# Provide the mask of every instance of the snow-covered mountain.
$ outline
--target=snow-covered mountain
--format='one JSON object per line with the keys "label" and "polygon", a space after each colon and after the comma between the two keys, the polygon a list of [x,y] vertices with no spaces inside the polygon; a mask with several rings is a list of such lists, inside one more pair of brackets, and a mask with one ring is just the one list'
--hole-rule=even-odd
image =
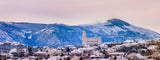
{"label": "snow-covered mountain", "polygon": [[82,43],[82,33],[84,26],[85,28],[87,37],[102,37],[102,42],[122,42],[128,39],[130,40],[141,39],[146,40],[144,39],[149,39],[160,38],[160,34],[150,30],[139,27],[137,27],[119,19],[111,19],[104,23],[99,23],[90,25],[86,25],[70,26],[62,24],[44,24],[26,23],[21,23],[9,22],[11,23],[5,22],[0,22],[0,42],[10,41],[11,42],[19,42],[25,44],[27,44],[31,46],[56,46],[73,45],[81,45]]}

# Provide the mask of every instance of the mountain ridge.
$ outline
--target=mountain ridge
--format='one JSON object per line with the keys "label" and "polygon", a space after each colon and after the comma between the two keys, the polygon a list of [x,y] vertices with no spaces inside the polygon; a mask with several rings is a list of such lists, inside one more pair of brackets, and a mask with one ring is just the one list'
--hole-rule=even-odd
{"label": "mountain ridge", "polygon": [[0,34],[3,36],[0,36],[0,42],[10,41],[13,42],[18,42],[30,45],[31,46],[56,46],[73,45],[81,45],[82,43],[82,33],[84,26],[85,28],[87,37],[102,37],[102,42],[122,42],[128,39],[132,40],[139,39],[145,40],[150,39],[159,38],[160,36],[160,34],[156,32],[152,31],[148,29],[146,29],[132,25],[122,20],[118,19],[111,19],[104,23],[91,24],[83,25],[70,26],[65,24],[46,24],[28,23],[21,23],[11,22],[13,23],[0,22]]}

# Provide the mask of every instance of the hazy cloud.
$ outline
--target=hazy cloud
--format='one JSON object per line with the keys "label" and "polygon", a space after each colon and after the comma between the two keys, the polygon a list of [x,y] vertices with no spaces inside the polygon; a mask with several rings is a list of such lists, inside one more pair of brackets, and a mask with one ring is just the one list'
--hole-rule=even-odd
{"label": "hazy cloud", "polygon": [[0,21],[6,21],[23,22],[42,23],[62,23],[70,25],[86,24],[90,24],[104,22],[111,18],[118,18],[126,21],[137,26],[139,26],[147,28],[155,31],[160,32],[160,28],[159,30],[160,24],[159,25],[160,19],[160,0],[0,0]]}

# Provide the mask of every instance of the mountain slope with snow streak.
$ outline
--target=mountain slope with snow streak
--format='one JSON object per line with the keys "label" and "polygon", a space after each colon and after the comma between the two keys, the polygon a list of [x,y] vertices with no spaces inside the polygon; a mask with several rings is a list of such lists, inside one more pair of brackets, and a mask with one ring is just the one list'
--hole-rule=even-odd
{"label": "mountain slope with snow streak", "polygon": [[11,23],[5,22],[0,22],[0,42],[10,41],[11,42],[17,42],[25,44],[32,46],[56,46],[73,45],[81,45],[82,43],[82,31],[84,30],[84,26],[85,28],[87,37],[102,37],[102,42],[122,42],[128,39],[131,40],[139,40],[137,39],[145,40],[157,38],[160,38],[160,34],[150,30],[135,26],[128,23],[119,19],[111,19],[104,23],[90,24],[86,25],[70,26],[62,24],[45,24],[27,23],[23,23],[9,22]]}

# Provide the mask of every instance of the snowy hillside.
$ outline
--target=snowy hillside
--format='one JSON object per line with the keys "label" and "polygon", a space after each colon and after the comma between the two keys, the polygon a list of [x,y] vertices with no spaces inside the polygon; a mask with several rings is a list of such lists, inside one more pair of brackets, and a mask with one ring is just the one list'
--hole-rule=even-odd
{"label": "snowy hillside", "polygon": [[99,23],[92,25],[88,25],[70,26],[62,24],[43,24],[25,23],[17,23],[13,22],[9,23],[4,22],[0,22],[0,42],[10,41],[11,42],[18,42],[30,45],[31,46],[56,46],[73,45],[81,45],[82,41],[82,33],[84,26],[86,31],[87,37],[102,37],[102,42],[122,42],[128,39],[134,40],[135,39],[150,39],[159,38],[160,36],[160,34],[150,30],[144,29],[140,27],[137,27],[121,20],[119,19],[111,19],[104,23]]}

